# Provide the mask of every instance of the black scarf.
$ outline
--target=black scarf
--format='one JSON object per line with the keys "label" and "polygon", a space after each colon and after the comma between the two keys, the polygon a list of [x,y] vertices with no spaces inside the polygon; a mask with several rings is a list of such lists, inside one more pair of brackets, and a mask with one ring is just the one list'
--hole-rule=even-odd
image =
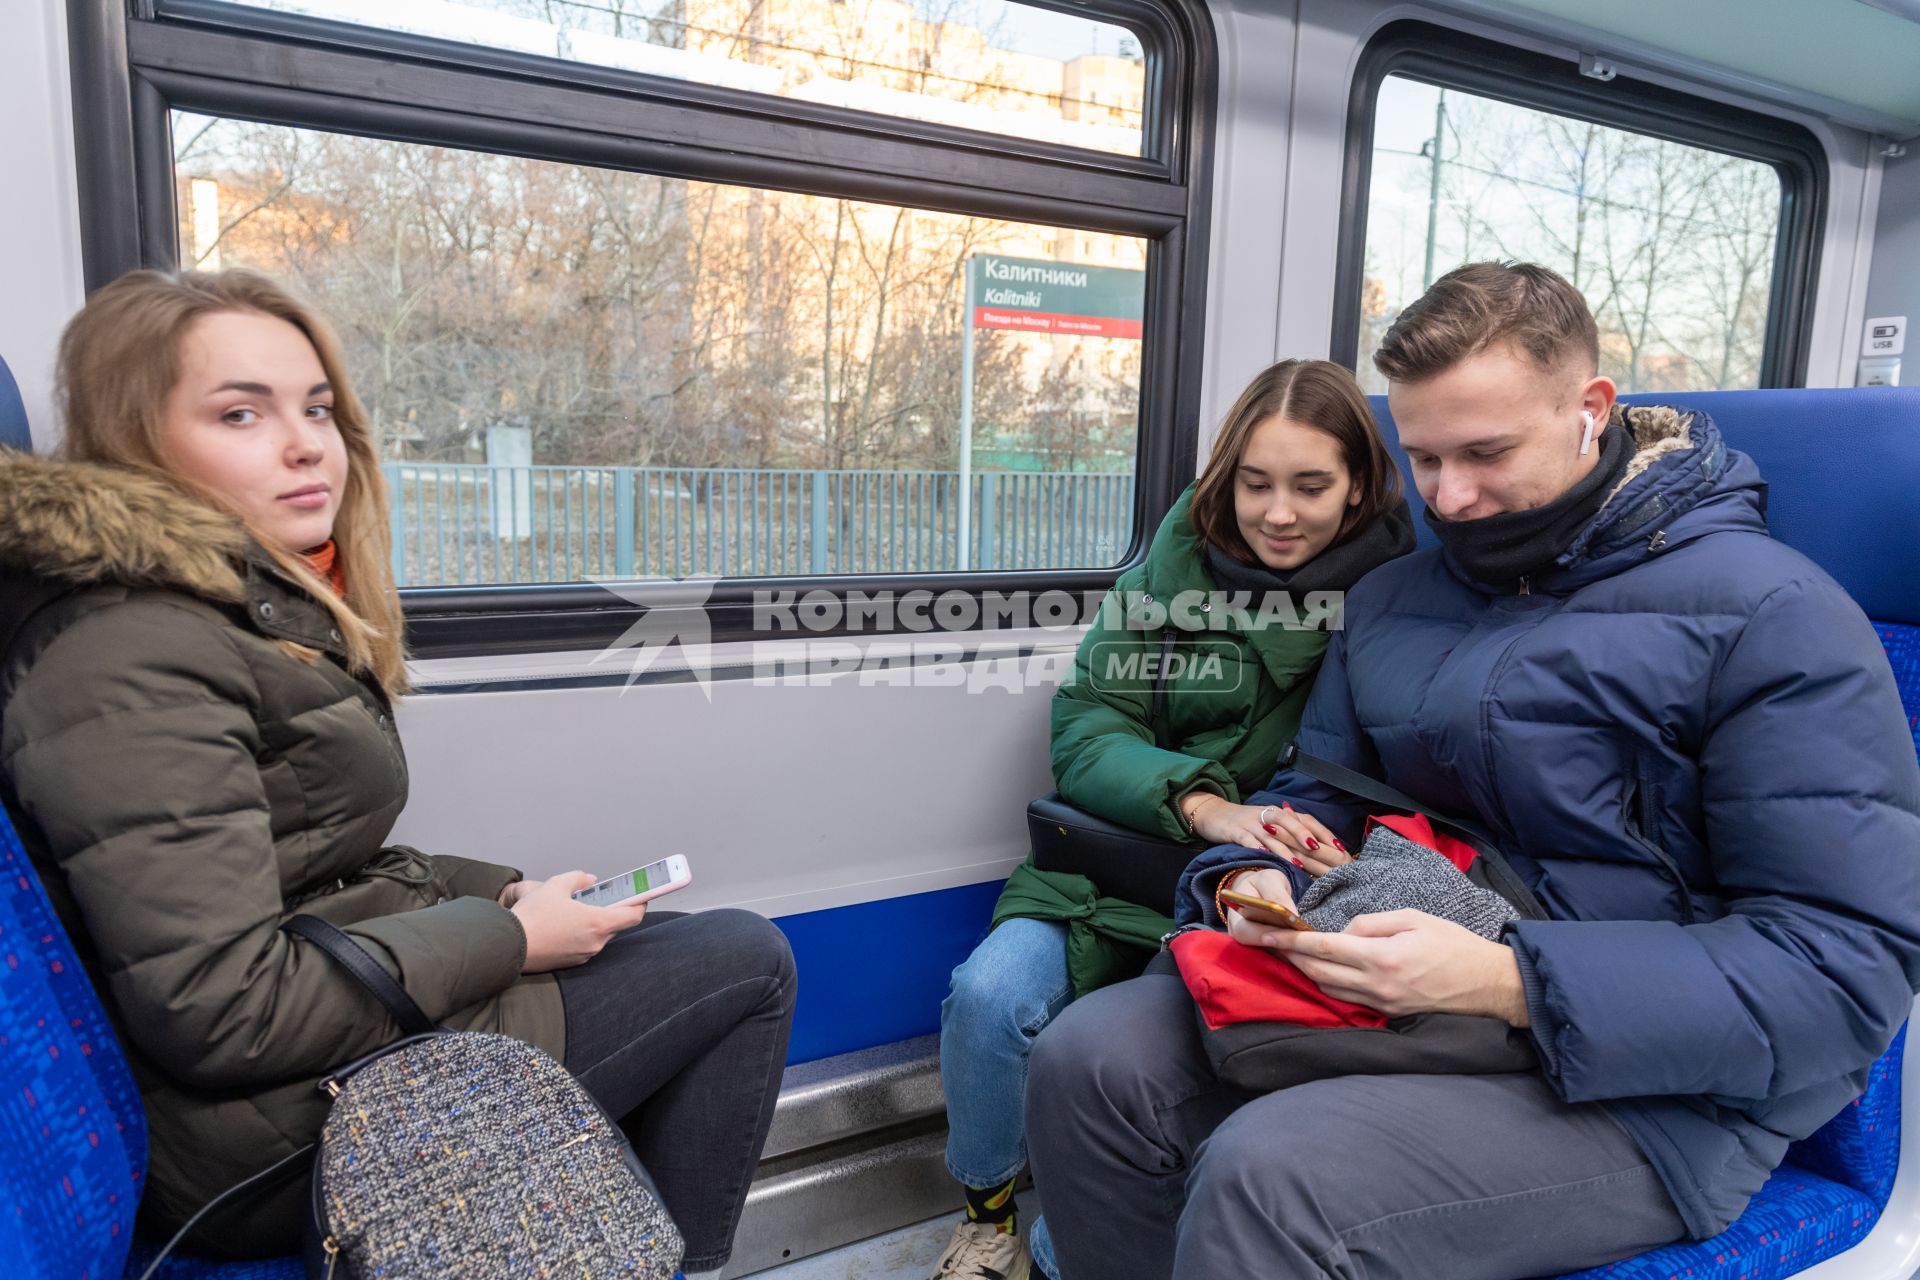
{"label": "black scarf", "polygon": [[1234,559],[1209,542],[1206,547],[1207,567],[1217,586],[1225,590],[1258,592],[1283,591],[1297,599],[1310,592],[1346,590],[1375,567],[1412,550],[1416,544],[1408,505],[1402,499],[1375,520],[1326,548],[1313,558],[1291,571],[1277,571],[1260,564],[1247,564]]}
{"label": "black scarf", "polygon": [[1423,512],[1426,521],[1453,560],[1471,581],[1502,589],[1513,590],[1521,580],[1547,569],[1570,547],[1590,521],[1596,516],[1624,473],[1634,452],[1629,427],[1622,420],[1601,434],[1601,456],[1593,469],[1564,495],[1538,508],[1452,522],[1438,517],[1430,506]]}

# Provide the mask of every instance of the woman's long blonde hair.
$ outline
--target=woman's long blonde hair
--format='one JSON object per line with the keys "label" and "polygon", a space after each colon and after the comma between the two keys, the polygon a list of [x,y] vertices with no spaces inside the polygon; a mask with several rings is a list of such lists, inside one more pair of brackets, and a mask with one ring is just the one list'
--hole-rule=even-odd
{"label": "woman's long blonde hair", "polygon": [[[311,342],[334,394],[333,419],[344,442],[349,467],[333,529],[337,564],[344,572],[347,595],[342,601],[295,550],[279,547],[255,528],[246,529],[282,570],[329,610],[342,636],[352,670],[374,678],[390,696],[405,690],[403,617],[392,571],[387,499],[376,446],[363,409],[352,392],[336,338],[324,320],[280,285],[255,271],[229,270],[216,273],[133,271],[99,290],[65,329],[59,348],[58,385],[66,423],[61,453],[68,459],[130,468],[159,477],[203,504],[231,512],[221,495],[189,480],[169,465],[163,435],[165,405],[180,376],[182,338],[200,317],[221,312],[253,312],[288,322]],[[285,641],[286,648],[311,661],[314,652]]]}

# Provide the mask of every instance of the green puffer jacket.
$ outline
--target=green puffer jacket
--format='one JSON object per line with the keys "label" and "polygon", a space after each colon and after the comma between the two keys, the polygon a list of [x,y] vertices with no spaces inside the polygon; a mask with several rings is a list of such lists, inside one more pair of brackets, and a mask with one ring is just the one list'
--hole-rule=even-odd
{"label": "green puffer jacket", "polygon": [[[278,931],[289,914],[313,913],[347,929],[397,977],[430,1017],[452,1028],[503,1032],[564,1055],[564,1013],[553,978],[521,976],[526,938],[516,918],[494,900],[517,870],[384,844],[407,798],[407,766],[383,692],[346,672],[331,618],[227,518],[185,498],[162,481],[118,469],[0,453],[0,793],[130,1057],[146,1106],[152,1151],[142,1221],[167,1231],[215,1194],[314,1138],[327,1108],[315,1081],[400,1034],[378,1003],[319,950]],[[201,1246],[244,1256],[297,1248],[296,1188]],[[286,652],[279,639],[321,651],[312,664]]]}
{"label": "green puffer jacket", "polygon": [[[1181,613],[1201,621],[1202,631],[1149,624],[1183,593],[1219,592],[1207,567],[1204,543],[1190,521],[1191,486],[1159,525],[1144,563],[1120,577],[1099,617],[1078,647],[1074,667],[1052,701],[1051,758],[1056,785],[1063,798],[1099,817],[1172,840],[1189,839],[1176,802],[1192,790],[1211,791],[1234,802],[1270,781],[1280,753],[1293,736],[1330,635],[1323,629],[1214,627],[1212,610],[1199,614],[1200,601]],[[1150,954],[1129,940],[1172,930],[1171,917],[1135,918],[1138,909],[1053,878],[1041,884],[1030,862],[1017,869],[996,911],[994,923],[1015,915],[1065,921],[1071,930],[1070,969],[1079,992],[1137,972]],[[1160,660],[1167,627],[1177,630],[1164,698],[1164,721],[1154,723],[1152,662]]]}

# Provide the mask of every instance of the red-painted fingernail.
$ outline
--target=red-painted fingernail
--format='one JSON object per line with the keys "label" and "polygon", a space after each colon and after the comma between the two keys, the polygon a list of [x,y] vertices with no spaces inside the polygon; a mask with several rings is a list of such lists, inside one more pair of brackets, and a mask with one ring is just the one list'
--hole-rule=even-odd
{"label": "red-painted fingernail", "polygon": [[1293,812],[1290,802],[1283,801],[1282,807],[1284,811]]}
{"label": "red-painted fingernail", "polygon": [[1298,858],[1290,858],[1290,861],[1297,867],[1304,870],[1305,868],[1304,862]]}
{"label": "red-painted fingernail", "polygon": [[1272,835],[1280,835],[1278,830],[1273,824],[1263,824],[1263,830]]}
{"label": "red-painted fingernail", "polygon": [[1333,842],[1335,848],[1342,852],[1347,852],[1346,848],[1342,842],[1336,838]]}
{"label": "red-painted fingernail", "polygon": [[1305,838],[1305,844],[1308,850],[1311,851],[1318,849],[1318,844],[1316,840],[1310,836]]}

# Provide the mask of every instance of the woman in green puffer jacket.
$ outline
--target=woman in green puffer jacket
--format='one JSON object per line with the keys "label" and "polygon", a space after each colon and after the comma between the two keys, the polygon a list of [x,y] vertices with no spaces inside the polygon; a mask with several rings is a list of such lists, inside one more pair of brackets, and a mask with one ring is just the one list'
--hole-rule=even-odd
{"label": "woman in green puffer jacket", "polygon": [[[59,360],[68,427],[61,459],[0,452],[0,794],[102,1000],[140,1085],[151,1143],[140,1224],[165,1235],[216,1194],[314,1140],[329,1105],[315,1086],[330,1070],[395,1040],[400,1031],[363,987],[311,944],[280,929],[290,914],[317,915],[352,934],[439,1025],[517,1036],[558,1058],[627,1130],[684,1236],[689,1273],[723,1266],[776,1100],[795,987],[786,941],[767,920],[739,910],[683,915],[573,900],[596,877],[577,871],[531,883],[513,868],[386,843],[409,790],[393,702],[405,687],[401,610],[391,571],[386,498],[374,440],[325,325],[270,281],[247,272],[170,276],[140,272],[100,289],[65,332]],[[302,1192],[293,1188],[267,1203],[251,1202],[191,1248],[244,1258],[297,1250]]]}
{"label": "woman in green puffer jacket", "polygon": [[[1415,538],[1395,467],[1353,374],[1330,362],[1290,360],[1266,369],[1247,387],[1227,417],[1203,475],[1175,504],[1156,533],[1144,564],[1122,575],[1078,650],[1073,672],[1053,700],[1051,758],[1058,790],[1067,801],[1110,821],[1198,848],[1230,842],[1271,850],[1317,873],[1349,859],[1330,833],[1303,815],[1239,804],[1240,797],[1267,784],[1296,728],[1344,592],[1371,568],[1412,549]],[[951,994],[942,1007],[941,1058],[949,1121],[948,1170],[966,1187],[968,1214],[933,1273],[936,1280],[1025,1280],[1031,1263],[1017,1233],[1012,1191],[1025,1162],[1022,1113],[1028,1051],[1034,1037],[1076,995],[1136,974],[1174,922],[1161,912],[1102,896],[1084,877],[1039,871],[1030,864],[1018,868],[1001,897],[989,936],[953,974]],[[1169,674],[1157,700],[1154,675],[1163,665]]]}

